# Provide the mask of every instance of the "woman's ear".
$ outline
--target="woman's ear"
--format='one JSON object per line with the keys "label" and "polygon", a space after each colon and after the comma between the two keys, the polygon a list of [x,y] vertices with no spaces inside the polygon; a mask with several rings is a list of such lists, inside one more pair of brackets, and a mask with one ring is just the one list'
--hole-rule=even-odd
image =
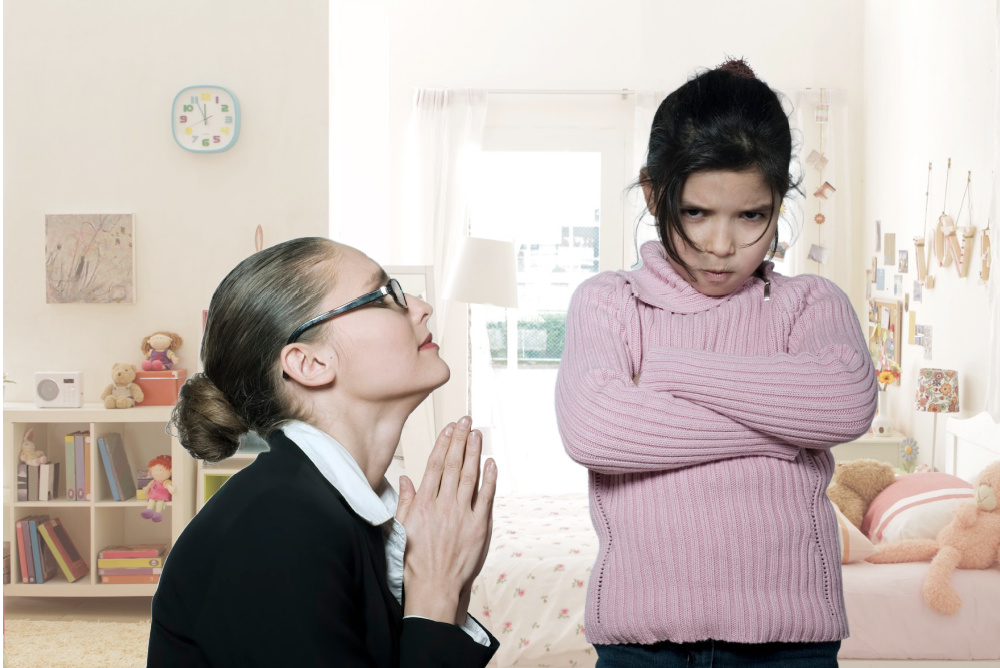
{"label": "woman's ear", "polygon": [[303,342],[295,342],[284,347],[279,355],[284,378],[293,379],[300,384],[309,387],[317,387],[330,384],[335,380],[339,366],[339,360],[335,351],[329,346],[321,348]]}
{"label": "woman's ear", "polygon": [[639,181],[643,191],[647,208],[650,214],[655,217],[656,213],[656,203],[654,199],[653,185],[650,179],[646,168],[640,169]]}

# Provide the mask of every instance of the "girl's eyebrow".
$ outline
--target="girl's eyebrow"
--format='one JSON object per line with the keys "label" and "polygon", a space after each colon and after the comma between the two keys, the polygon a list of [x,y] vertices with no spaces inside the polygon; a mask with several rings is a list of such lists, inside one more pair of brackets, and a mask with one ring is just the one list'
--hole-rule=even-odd
{"label": "girl's eyebrow", "polygon": [[[769,201],[752,206],[746,207],[740,209],[741,211],[770,212],[773,204]],[[679,205],[679,208],[684,209],[695,209],[703,211],[713,211],[710,207],[687,201],[682,200]]]}

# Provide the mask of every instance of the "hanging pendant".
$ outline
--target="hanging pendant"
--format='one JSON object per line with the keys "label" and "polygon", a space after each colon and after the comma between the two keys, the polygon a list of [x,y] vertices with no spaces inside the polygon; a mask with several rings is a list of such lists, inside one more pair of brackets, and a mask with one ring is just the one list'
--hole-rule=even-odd
{"label": "hanging pendant", "polygon": [[915,252],[917,275],[917,280],[923,282],[927,274],[927,259],[925,249],[925,240],[922,238],[914,238]]}
{"label": "hanging pendant", "polygon": [[954,229],[954,223],[951,217],[943,213],[939,218],[935,230],[934,247],[934,251],[939,266],[946,267],[950,265],[951,259],[947,247],[947,236],[953,233]]}
{"label": "hanging pendant", "polygon": [[985,282],[989,282],[992,256],[991,248],[990,231],[988,228],[982,231],[981,240],[981,260],[982,262],[980,274],[980,279]]}
{"label": "hanging pendant", "polygon": [[821,213],[818,213],[814,218],[815,223],[818,225],[822,225],[826,221],[826,217]]}

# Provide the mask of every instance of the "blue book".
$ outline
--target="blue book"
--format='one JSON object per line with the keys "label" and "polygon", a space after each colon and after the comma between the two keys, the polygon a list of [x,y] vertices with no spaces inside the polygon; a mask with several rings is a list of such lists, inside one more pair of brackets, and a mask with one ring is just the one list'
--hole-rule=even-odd
{"label": "blue book", "polygon": [[98,437],[98,445],[102,462],[103,462],[107,478],[114,501],[121,501],[120,493],[115,484],[115,479],[112,467],[111,457],[104,437]]}
{"label": "blue book", "polygon": [[111,433],[106,436],[106,448],[110,456],[111,466],[118,492],[118,500],[126,501],[136,497],[135,476],[128,458],[121,435],[117,433]]}
{"label": "blue book", "polygon": [[[28,525],[32,554],[33,563],[35,574],[35,583],[40,584],[44,582],[44,577],[39,541],[39,535],[37,529],[37,522],[41,516],[32,516],[28,518]],[[41,521],[47,521],[47,517]]]}

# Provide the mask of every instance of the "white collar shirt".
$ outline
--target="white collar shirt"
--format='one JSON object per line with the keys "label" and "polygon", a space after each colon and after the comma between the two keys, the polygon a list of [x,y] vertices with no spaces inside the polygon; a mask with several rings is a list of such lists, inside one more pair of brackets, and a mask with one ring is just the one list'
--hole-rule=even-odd
{"label": "white collar shirt", "polygon": [[[388,586],[394,597],[402,604],[403,578],[403,563],[406,541],[405,528],[394,518],[398,502],[398,494],[384,477],[377,491],[372,489],[364,473],[349,452],[330,435],[307,423],[299,421],[291,421],[281,427],[283,433],[299,447],[333,486],[337,489],[354,512],[365,521],[381,528],[384,538]],[[481,645],[489,647],[490,642],[486,633],[468,614],[462,629]]]}

